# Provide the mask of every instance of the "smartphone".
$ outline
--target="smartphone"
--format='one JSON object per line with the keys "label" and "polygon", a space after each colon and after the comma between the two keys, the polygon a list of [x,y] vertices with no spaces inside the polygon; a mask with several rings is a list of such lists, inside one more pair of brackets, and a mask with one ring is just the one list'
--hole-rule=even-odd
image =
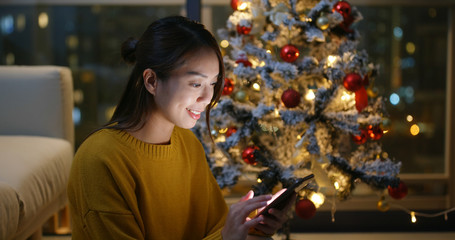
{"label": "smartphone", "polygon": [[278,209],[280,210],[284,208],[288,203],[294,194],[295,194],[302,189],[305,185],[304,183],[305,183],[314,178],[314,174],[311,174],[303,178],[299,178],[295,181],[296,182],[289,187],[288,187],[286,191],[285,191],[269,204],[254,217],[257,217],[261,215],[265,216],[269,215],[268,211],[272,208]]}

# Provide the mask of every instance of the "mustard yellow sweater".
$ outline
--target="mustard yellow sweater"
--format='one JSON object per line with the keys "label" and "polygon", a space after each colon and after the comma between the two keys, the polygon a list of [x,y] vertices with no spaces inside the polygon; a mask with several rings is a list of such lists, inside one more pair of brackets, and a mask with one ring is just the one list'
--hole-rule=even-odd
{"label": "mustard yellow sweater", "polygon": [[104,129],[93,134],[81,145],[76,154],[71,171],[68,188],[69,203],[73,226],[72,239],[103,239],[157,239],[221,239],[221,232],[228,210],[219,188],[207,164],[202,146],[190,130],[175,127],[169,145],[152,145],[140,141],[124,131]]}

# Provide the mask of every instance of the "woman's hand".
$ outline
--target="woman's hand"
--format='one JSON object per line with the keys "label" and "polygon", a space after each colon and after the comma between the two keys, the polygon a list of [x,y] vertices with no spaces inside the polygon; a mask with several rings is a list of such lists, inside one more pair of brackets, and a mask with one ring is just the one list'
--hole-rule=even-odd
{"label": "woman's hand", "polygon": [[[253,227],[257,230],[261,232],[265,235],[273,235],[276,231],[280,229],[285,222],[287,221],[288,217],[288,213],[291,208],[295,202],[297,196],[295,193],[293,196],[285,207],[281,210],[275,209],[273,208],[268,210],[269,215],[267,216],[263,216],[264,220],[260,222],[257,226]],[[270,203],[276,198],[282,194],[286,189],[283,189],[274,194],[272,198],[273,199],[268,202]],[[260,212],[263,209],[259,209]]]}
{"label": "woman's hand", "polygon": [[[268,225],[269,224],[275,224],[270,221],[266,221],[263,215],[256,218],[251,219],[247,216],[255,210],[266,206],[268,201],[273,198],[269,195],[263,195],[253,198],[254,194],[254,191],[249,191],[239,202],[232,205],[231,206],[227,216],[225,225],[221,233],[224,240],[239,240],[246,239],[249,229],[253,227],[258,227],[259,223],[263,222]],[[273,211],[273,216],[275,216],[275,211]]]}

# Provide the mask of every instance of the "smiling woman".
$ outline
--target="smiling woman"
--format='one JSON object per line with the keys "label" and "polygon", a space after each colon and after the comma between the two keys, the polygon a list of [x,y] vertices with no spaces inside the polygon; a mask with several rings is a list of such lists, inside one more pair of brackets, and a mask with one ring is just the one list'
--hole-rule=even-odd
{"label": "smiling woman", "polygon": [[152,22],[138,41],[130,37],[122,46],[122,56],[133,68],[127,86],[111,120],[101,129],[90,135],[78,149],[72,167],[68,187],[68,194],[73,225],[73,239],[119,239],[120,235],[127,239],[246,239],[249,232],[266,236],[275,233],[286,220],[291,204],[282,210],[272,209],[265,214],[253,219],[246,218],[251,212],[266,205],[271,196],[265,195],[253,198],[253,191],[249,192],[241,201],[231,206],[229,212],[220,189],[209,168],[202,145],[189,128],[193,127],[203,111],[209,112],[221,95],[224,76],[224,69],[220,51],[214,37],[200,24],[183,17],[168,17]]}

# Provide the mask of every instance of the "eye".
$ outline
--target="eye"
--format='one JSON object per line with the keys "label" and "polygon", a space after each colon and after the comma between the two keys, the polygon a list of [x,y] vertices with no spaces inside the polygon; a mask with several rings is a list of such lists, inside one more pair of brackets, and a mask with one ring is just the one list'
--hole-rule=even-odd
{"label": "eye", "polygon": [[190,85],[193,87],[197,88],[201,86],[201,84],[197,83],[191,83]]}
{"label": "eye", "polygon": [[212,81],[211,85],[214,86],[217,84],[217,81],[213,82]]}

